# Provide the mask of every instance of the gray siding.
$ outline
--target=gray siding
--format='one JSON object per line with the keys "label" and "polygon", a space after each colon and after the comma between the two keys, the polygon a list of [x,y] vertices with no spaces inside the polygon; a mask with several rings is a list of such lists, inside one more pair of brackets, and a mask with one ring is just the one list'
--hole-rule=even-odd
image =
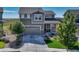
{"label": "gray siding", "polygon": [[29,19],[21,19],[21,22],[25,25],[30,25],[31,24],[31,20]]}
{"label": "gray siding", "polygon": [[2,13],[0,13],[0,20],[2,20]]}

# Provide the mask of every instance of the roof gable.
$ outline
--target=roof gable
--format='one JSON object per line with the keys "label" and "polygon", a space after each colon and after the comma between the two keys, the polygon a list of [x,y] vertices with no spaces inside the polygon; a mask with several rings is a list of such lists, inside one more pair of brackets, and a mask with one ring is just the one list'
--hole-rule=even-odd
{"label": "roof gable", "polygon": [[25,14],[25,13],[29,14],[34,13],[38,11],[40,11],[42,13],[50,15],[54,15],[56,14],[52,11],[46,11],[44,10],[40,7],[20,7],[19,12],[21,14]]}
{"label": "roof gable", "polygon": [[38,11],[43,11],[42,8],[38,7],[21,7],[19,11],[19,13],[25,13],[30,14],[34,12],[40,10]]}

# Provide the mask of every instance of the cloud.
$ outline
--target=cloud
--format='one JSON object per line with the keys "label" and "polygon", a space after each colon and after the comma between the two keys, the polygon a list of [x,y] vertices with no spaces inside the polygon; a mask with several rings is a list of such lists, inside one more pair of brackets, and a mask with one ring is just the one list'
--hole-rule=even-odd
{"label": "cloud", "polygon": [[7,10],[2,11],[5,12],[13,12],[13,13],[17,11]]}

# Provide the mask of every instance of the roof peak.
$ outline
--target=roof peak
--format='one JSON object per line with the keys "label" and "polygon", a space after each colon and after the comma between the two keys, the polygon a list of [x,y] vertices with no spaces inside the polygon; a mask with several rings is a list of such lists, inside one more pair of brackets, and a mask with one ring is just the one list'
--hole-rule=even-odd
{"label": "roof peak", "polygon": [[20,7],[19,13],[32,13],[38,11],[39,11],[46,14],[54,14],[55,16],[55,13],[53,11],[49,10],[43,10],[43,8],[41,7]]}

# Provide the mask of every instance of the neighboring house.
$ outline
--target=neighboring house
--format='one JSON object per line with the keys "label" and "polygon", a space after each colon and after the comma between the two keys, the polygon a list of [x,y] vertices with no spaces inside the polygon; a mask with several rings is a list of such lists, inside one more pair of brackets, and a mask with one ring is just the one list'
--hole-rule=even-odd
{"label": "neighboring house", "polygon": [[23,23],[26,29],[26,34],[42,34],[48,32],[55,32],[56,30],[56,25],[58,22],[60,20],[55,18],[55,13],[52,11],[48,11],[41,9],[43,8],[37,7],[22,7],[19,9],[19,13],[20,19]]}
{"label": "neighboring house", "polygon": [[77,26],[79,29],[79,10],[68,10],[64,13],[69,12],[71,12],[75,17]]}

